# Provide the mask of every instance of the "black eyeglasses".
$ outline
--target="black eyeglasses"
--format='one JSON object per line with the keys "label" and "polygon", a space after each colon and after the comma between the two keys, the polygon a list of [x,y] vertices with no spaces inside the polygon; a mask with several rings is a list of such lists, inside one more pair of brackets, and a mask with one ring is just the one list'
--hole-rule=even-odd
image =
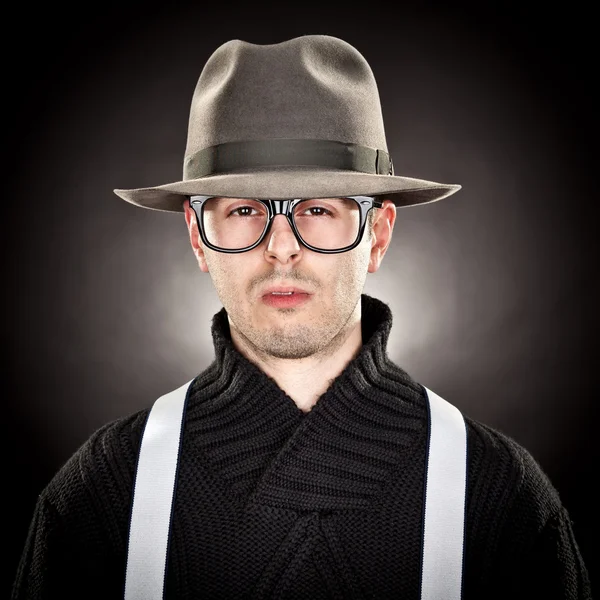
{"label": "black eyeglasses", "polygon": [[201,239],[206,246],[216,251],[227,253],[239,253],[248,251],[258,246],[269,232],[274,217],[280,214],[285,215],[299,243],[315,252],[330,254],[345,252],[354,249],[360,242],[364,233],[368,213],[373,207],[382,208],[383,203],[372,196],[348,196],[344,197],[276,200],[268,199],[233,198],[218,196],[195,195],[189,196],[190,204],[196,215]]}

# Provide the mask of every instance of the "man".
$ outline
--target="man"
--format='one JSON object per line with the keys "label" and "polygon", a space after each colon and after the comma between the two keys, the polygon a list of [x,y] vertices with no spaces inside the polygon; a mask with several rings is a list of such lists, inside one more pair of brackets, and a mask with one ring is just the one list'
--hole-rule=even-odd
{"label": "man", "polygon": [[377,87],[369,64],[353,46],[333,36],[307,35],[264,47],[235,39],[220,46],[207,61],[193,95],[182,181],[159,186],[115,191],[123,199],[145,209],[184,212],[192,247],[202,272],[209,273],[223,305],[211,324],[216,359],[207,369],[143,410],[102,427],[74,454],[40,495],[14,585],[13,598],[196,598],[411,599],[436,600],[508,598],[591,599],[588,574],[574,537],[570,518],[552,484],[529,453],[509,437],[469,418],[390,360],[386,350],[393,317],[386,303],[362,293],[367,273],[377,272],[391,241],[397,208],[440,200],[459,190],[460,186],[396,176],[388,154]]}

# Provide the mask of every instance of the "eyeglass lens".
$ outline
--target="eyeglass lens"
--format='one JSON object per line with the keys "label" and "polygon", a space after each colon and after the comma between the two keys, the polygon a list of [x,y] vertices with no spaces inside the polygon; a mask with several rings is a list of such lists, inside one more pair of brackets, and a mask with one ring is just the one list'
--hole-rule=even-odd
{"label": "eyeglass lens", "polygon": [[[360,207],[353,198],[331,198],[302,200],[293,208],[293,220],[302,240],[309,245],[319,249],[332,250],[343,248],[350,245],[356,240],[360,225]],[[234,250],[245,248],[257,242],[267,226],[268,216],[267,206],[255,200],[249,199],[214,197],[204,203],[202,214],[202,225],[209,242],[219,248]]]}

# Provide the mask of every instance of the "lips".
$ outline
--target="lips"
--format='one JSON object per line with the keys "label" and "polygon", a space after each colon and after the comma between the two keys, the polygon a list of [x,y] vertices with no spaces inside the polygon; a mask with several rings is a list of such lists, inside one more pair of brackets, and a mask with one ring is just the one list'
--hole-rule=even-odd
{"label": "lips", "polygon": [[310,295],[310,292],[301,288],[294,286],[271,286],[264,291],[262,295],[267,296],[273,294],[274,292],[285,293],[293,292],[292,296],[293,295],[298,294],[305,294]]}
{"label": "lips", "polygon": [[311,294],[303,292],[295,292],[290,294],[284,294],[269,293],[265,294],[261,297],[261,301],[266,305],[272,308],[279,309],[291,309],[300,308],[310,303],[312,296]]}

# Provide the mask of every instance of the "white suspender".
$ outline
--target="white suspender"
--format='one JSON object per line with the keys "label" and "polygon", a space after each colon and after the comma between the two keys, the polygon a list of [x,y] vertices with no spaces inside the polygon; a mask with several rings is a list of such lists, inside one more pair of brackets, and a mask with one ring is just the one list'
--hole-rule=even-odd
{"label": "white suspender", "polygon": [[[186,397],[193,379],[178,388],[158,398],[149,413],[141,443],[134,487],[125,583],[125,600],[163,600],[170,523]],[[466,460],[466,426],[460,410],[423,385],[428,399],[430,421],[425,496],[421,600],[461,600],[467,462]]]}
{"label": "white suspender", "polygon": [[422,567],[421,600],[460,600],[462,584],[464,527],[465,523],[467,456],[466,426],[460,410],[423,385],[428,396],[430,417],[428,458],[426,480]]}
{"label": "white suspender", "polygon": [[124,594],[125,600],[161,600],[163,596],[172,505],[174,493],[185,402],[192,379],[178,388],[158,398],[149,412],[142,438],[138,459],[137,473],[135,477]]}

